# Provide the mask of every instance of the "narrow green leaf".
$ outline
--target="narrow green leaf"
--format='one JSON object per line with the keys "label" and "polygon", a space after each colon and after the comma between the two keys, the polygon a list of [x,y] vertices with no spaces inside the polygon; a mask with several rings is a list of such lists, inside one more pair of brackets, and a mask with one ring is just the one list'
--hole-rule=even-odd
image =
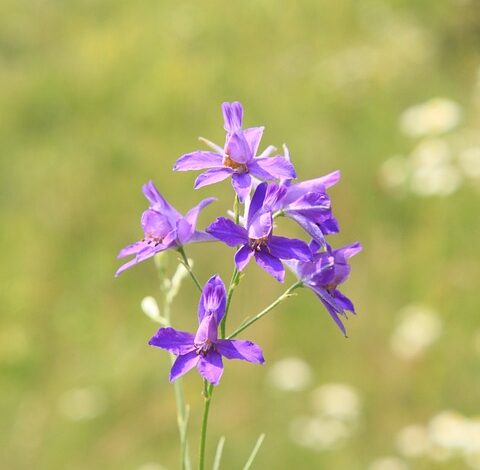
{"label": "narrow green leaf", "polygon": [[220,466],[221,459],[223,451],[223,449],[225,441],[225,438],[226,437],[222,436],[219,441],[216,451],[213,465],[212,470],[219,470]]}
{"label": "narrow green leaf", "polygon": [[246,464],[243,468],[243,470],[249,470],[261,446],[265,437],[265,433],[262,433],[259,437]]}

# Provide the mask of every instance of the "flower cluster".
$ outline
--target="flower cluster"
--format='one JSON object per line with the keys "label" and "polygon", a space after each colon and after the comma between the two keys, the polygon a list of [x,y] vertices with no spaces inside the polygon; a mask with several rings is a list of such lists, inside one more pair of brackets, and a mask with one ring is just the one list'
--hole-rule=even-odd
{"label": "flower cluster", "polygon": [[[236,249],[234,256],[235,274],[241,273],[252,258],[266,272],[280,282],[285,280],[285,264],[298,278],[297,285],[310,288],[318,297],[344,334],[347,334],[342,319],[350,312],[355,313],[353,303],[337,289],[350,274],[349,258],[361,250],[361,244],[355,243],[336,250],[332,248],[325,237],[339,232],[338,224],[332,213],[331,202],[327,189],[339,181],[340,174],[338,170],[322,177],[301,182],[293,182],[297,176],[286,146],[282,155],[273,155],[276,147],[270,146],[257,155],[264,127],[243,128],[243,107],[239,102],[223,103],[222,108],[226,135],[223,147],[201,138],[212,151],[197,150],[181,156],[174,165],[174,171],[202,170],[193,187],[198,188],[230,178],[236,195],[237,207],[233,217],[219,217],[202,231],[196,229],[198,214],[213,198],[205,199],[183,216],[162,197],[151,181],[142,189],[150,204],[141,219],[144,237],[120,251],[119,258],[133,255],[132,259],[120,267],[116,274],[166,249],[182,249],[191,242],[218,241]],[[215,275],[203,287],[198,310],[199,328],[195,334],[176,330],[170,327],[160,328],[149,344],[166,350],[177,356],[169,376],[172,381],[196,366],[200,374],[211,384],[217,384],[223,371],[222,358],[244,360],[255,363],[264,363],[261,349],[252,342],[218,338],[218,328],[228,312],[226,288],[219,276]],[[309,238],[309,242],[276,235],[275,220],[286,216],[300,225]],[[242,216],[238,212],[238,204],[243,204],[244,210]]]}

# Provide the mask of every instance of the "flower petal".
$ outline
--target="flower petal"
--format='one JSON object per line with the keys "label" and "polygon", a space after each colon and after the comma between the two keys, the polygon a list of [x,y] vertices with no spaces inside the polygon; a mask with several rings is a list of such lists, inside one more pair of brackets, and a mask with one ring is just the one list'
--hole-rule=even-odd
{"label": "flower petal", "polygon": [[340,292],[339,290],[335,289],[333,292],[333,296],[335,299],[338,305],[342,307],[345,310],[349,311],[356,314],[354,306],[350,299]]}
{"label": "flower petal", "polygon": [[125,247],[121,249],[117,256],[117,260],[127,256],[139,253],[141,251],[147,247],[147,246],[143,240],[142,241],[138,241]]}
{"label": "flower petal", "polygon": [[206,228],[206,232],[210,234],[219,240],[225,243],[229,246],[234,247],[239,245],[243,245],[248,242],[247,231],[229,219],[223,217],[219,217],[208,227]]}
{"label": "flower petal", "polygon": [[146,234],[162,239],[174,228],[175,224],[172,225],[171,221],[168,219],[167,215],[159,213],[157,210],[149,209],[144,211],[141,218],[141,224],[143,229]]}
{"label": "flower petal", "polygon": [[253,254],[252,250],[248,245],[244,245],[237,251],[234,258],[235,264],[239,272],[243,271],[243,270],[250,260]]}
{"label": "flower petal", "polygon": [[235,191],[239,198],[240,202],[243,203],[250,193],[251,188],[252,184],[252,179],[248,173],[234,173],[232,176],[232,184]]}
{"label": "flower petal", "polygon": [[257,187],[250,202],[248,209],[247,222],[247,227],[249,226],[259,210],[263,207],[266,195],[267,189],[267,183],[260,183]]}
{"label": "flower petal", "polygon": [[296,173],[294,168],[290,161],[288,161],[285,157],[281,156],[274,156],[276,157],[256,158],[255,161],[262,169],[271,175],[274,180],[276,178],[281,179],[291,179],[296,178]]}
{"label": "flower petal", "polygon": [[225,313],[226,299],[226,291],[225,286],[220,276],[214,275],[207,281],[202,290],[198,308],[198,319],[200,323],[202,321],[206,313],[210,314],[215,313],[217,323],[219,324]]}
{"label": "flower petal", "polygon": [[200,356],[194,350],[186,354],[178,356],[173,365],[170,372],[170,382],[172,382],[186,373],[198,364]]}
{"label": "flower petal", "polygon": [[248,228],[248,235],[250,239],[259,239],[264,238],[269,236],[272,231],[273,225],[273,220],[271,212],[267,211],[262,213],[258,211]]}
{"label": "flower petal", "polygon": [[326,188],[331,187],[339,181],[340,177],[340,171],[337,170],[331,173],[321,177],[309,180],[294,184],[290,186],[286,196],[286,204],[294,201],[303,195],[309,192],[325,192]]}
{"label": "flower petal", "polygon": [[238,163],[247,163],[252,159],[253,155],[251,151],[247,141],[244,136],[242,131],[239,130],[232,133],[228,138],[225,147],[225,154],[229,156],[233,160]]}
{"label": "flower petal", "polygon": [[272,255],[277,258],[284,259],[297,259],[303,261],[307,261],[311,260],[311,252],[309,246],[304,242],[300,240],[277,236],[272,236],[268,243],[268,246]]}
{"label": "flower petal", "polygon": [[229,168],[214,168],[216,169],[211,169],[199,175],[196,179],[194,184],[194,188],[198,189],[204,186],[216,183],[224,180],[230,176],[233,172],[233,170]]}
{"label": "flower petal", "polygon": [[228,132],[233,132],[239,129],[241,129],[243,120],[243,108],[240,102],[226,102],[222,103],[222,111],[224,119],[224,129]]}
{"label": "flower petal", "polygon": [[194,341],[194,345],[203,345],[217,340],[217,335],[218,325],[217,320],[214,313],[211,313],[204,316],[201,321],[195,336]]}
{"label": "flower petal", "polygon": [[359,253],[363,249],[362,245],[358,242],[356,242],[336,250],[334,250],[334,255],[336,259],[341,260],[345,260]]}
{"label": "flower petal", "polygon": [[118,276],[127,269],[155,255],[155,254],[165,250],[168,247],[162,244],[160,244],[152,247],[150,246],[145,247],[144,249],[137,253],[136,257],[124,264],[116,271],[115,276],[116,277]]}
{"label": "flower petal", "polygon": [[216,200],[216,198],[214,198],[210,197],[210,198],[203,199],[201,202],[188,211],[186,215],[185,214],[185,219],[189,224],[195,228],[197,223],[197,219],[200,213],[206,206],[210,204]]}
{"label": "flower petal", "polygon": [[259,179],[264,180],[271,180],[276,179],[271,174],[263,169],[257,162],[260,158],[254,158],[249,162],[248,163],[248,168],[251,175]]}
{"label": "flower petal", "polygon": [[339,316],[339,313],[337,309],[331,302],[329,298],[329,294],[324,290],[320,289],[315,289],[314,291],[321,301],[337,325],[345,336],[347,336],[345,327],[342,321]]}
{"label": "flower petal", "polygon": [[181,217],[181,214],[174,208],[168,202],[159,192],[154,184],[151,180],[143,186],[142,190],[145,196],[151,203],[151,208],[167,216],[170,220],[175,220]]}
{"label": "flower petal", "polygon": [[228,359],[238,359],[247,361],[252,363],[263,364],[265,361],[261,348],[251,341],[239,340],[218,340],[215,344],[217,351],[222,355]]}
{"label": "flower petal", "polygon": [[222,155],[213,152],[205,151],[196,151],[183,155],[177,159],[173,168],[174,171],[181,171],[200,170],[212,168],[218,168],[223,167],[222,160]]}
{"label": "flower petal", "polygon": [[[300,214],[295,211],[286,211],[285,216],[289,217],[297,222],[312,238],[320,244],[320,246],[325,246],[326,242],[324,235],[322,231],[319,226],[310,220],[306,217]],[[318,249],[314,251],[318,251]]]}
{"label": "flower petal", "polygon": [[221,355],[217,351],[210,350],[204,357],[200,356],[198,363],[197,368],[200,374],[209,382],[214,385],[217,385],[223,373],[223,364]]}
{"label": "flower petal", "polygon": [[255,252],[255,257],[257,264],[269,274],[273,276],[277,281],[282,282],[284,281],[285,273],[284,267],[279,259],[273,256],[262,250]]}
{"label": "flower petal", "polygon": [[168,351],[176,355],[183,355],[195,349],[194,344],[194,336],[192,333],[176,330],[170,327],[160,328],[154,336],[149,340],[148,344],[152,346],[158,347]]}
{"label": "flower petal", "polygon": [[254,127],[252,128],[243,129],[243,133],[251,151],[252,156],[255,156],[257,152],[265,127]]}

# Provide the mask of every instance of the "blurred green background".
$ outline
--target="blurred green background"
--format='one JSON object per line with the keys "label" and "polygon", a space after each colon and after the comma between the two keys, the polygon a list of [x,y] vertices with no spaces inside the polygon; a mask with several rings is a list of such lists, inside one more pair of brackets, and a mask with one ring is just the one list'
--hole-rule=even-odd
{"label": "blurred green background", "polygon": [[[381,469],[479,468],[480,342],[478,281],[480,277],[479,157],[480,89],[480,4],[475,0],[379,0],[224,1],[3,0],[0,4],[0,189],[2,260],[0,266],[0,467],[7,469],[177,469],[178,446],[173,393],[167,379],[168,355],[145,344],[157,327],[140,311],[141,298],[158,294],[158,280],[153,262],[143,263],[114,280],[117,250],[140,237],[139,215],[147,207],[140,186],[151,178],[170,202],[183,212],[210,194],[220,199],[202,213],[201,228],[229,208],[233,195],[228,182],[193,192],[194,173],[171,173],[175,158],[199,147],[198,135],[223,143],[220,102],[240,100],[246,108],[246,126],[267,125],[263,145],[288,143],[299,177],[305,180],[340,168],[343,180],[330,192],[342,232],[330,240],[335,246],[360,240],[365,250],[353,260],[352,276],[342,290],[355,302],[359,315],[347,322],[349,338],[345,340],[311,291],[301,292],[243,336],[262,344],[268,364],[263,368],[230,361],[212,404],[208,456],[210,466],[218,437],[227,436],[222,469],[241,468],[261,431],[267,434],[254,469]],[[285,289],[252,264],[234,299],[231,326],[261,309]],[[233,252],[221,244],[193,245],[188,251],[203,282],[216,271],[229,280]],[[433,128],[414,138],[398,124],[406,108],[443,96],[457,112],[420,110],[413,127],[433,118]],[[191,409],[190,439],[195,462],[202,403],[200,378],[193,372],[184,380]],[[187,279],[174,305],[175,323],[182,328],[194,328],[197,292]],[[342,394],[333,392],[333,408],[323,404],[318,387],[338,383],[355,395],[353,413],[344,412]],[[422,193],[440,164],[442,177],[431,184],[457,181],[452,190]],[[415,191],[408,185],[420,165],[423,169]],[[285,234],[301,234],[292,224],[282,223]],[[426,144],[426,156],[408,156]],[[277,361],[296,358],[285,371]],[[384,166],[396,154],[403,163]],[[408,177],[398,169],[408,160]],[[174,253],[169,254],[172,271],[177,263]]]}

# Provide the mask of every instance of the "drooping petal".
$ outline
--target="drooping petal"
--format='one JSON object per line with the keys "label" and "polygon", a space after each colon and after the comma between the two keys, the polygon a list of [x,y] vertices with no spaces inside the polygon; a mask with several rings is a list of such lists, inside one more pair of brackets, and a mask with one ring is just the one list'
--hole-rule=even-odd
{"label": "drooping petal", "polygon": [[325,246],[326,243],[324,235],[322,231],[319,226],[310,220],[306,217],[300,214],[295,211],[285,211],[285,216],[289,217],[297,222],[312,238],[320,244],[320,246]]}
{"label": "drooping petal", "polygon": [[167,248],[164,244],[160,244],[156,246],[148,246],[139,252],[137,254],[135,258],[122,265],[116,272],[114,277],[117,277],[123,272],[133,266],[155,255],[155,254],[165,250]]}
{"label": "drooping petal", "polygon": [[239,340],[218,340],[215,344],[217,351],[222,355],[228,359],[238,359],[247,361],[252,363],[263,364],[265,361],[261,348],[251,341]]}
{"label": "drooping petal", "polygon": [[206,283],[203,288],[198,307],[198,319],[200,324],[206,314],[215,314],[217,322],[219,324],[225,313],[226,299],[226,291],[225,286],[220,276],[214,275]]}
{"label": "drooping petal", "polygon": [[257,152],[265,127],[254,127],[252,128],[248,128],[243,130],[244,136],[250,148],[252,156],[255,156]]}
{"label": "drooping petal", "polygon": [[291,179],[296,178],[296,173],[294,168],[290,161],[282,156],[276,156],[274,157],[260,158],[256,158],[255,161],[262,169],[271,175],[273,179]]}
{"label": "drooping petal", "polygon": [[223,217],[219,217],[208,227],[206,228],[206,232],[210,234],[219,240],[225,243],[229,246],[234,247],[239,245],[243,245],[248,242],[247,231],[229,219]]}
{"label": "drooping petal", "polygon": [[213,184],[224,180],[230,176],[233,172],[233,170],[229,168],[217,168],[215,169],[211,169],[199,175],[196,179],[194,184],[194,188],[198,189],[207,185]]}
{"label": "drooping petal", "polygon": [[344,335],[347,336],[345,326],[340,318],[338,310],[332,304],[328,298],[328,295],[325,295],[325,291],[323,292],[319,290],[314,290],[315,293],[321,301],[333,319]]}
{"label": "drooping petal", "polygon": [[178,356],[173,365],[170,372],[170,382],[172,382],[186,373],[197,365],[199,361],[200,357],[194,350],[186,354]]}
{"label": "drooping petal", "polygon": [[239,130],[232,133],[228,138],[225,147],[225,154],[229,156],[233,160],[238,163],[247,163],[252,159],[253,155],[247,142],[243,134],[243,132]]}
{"label": "drooping petal", "polygon": [[151,203],[151,208],[167,216],[170,220],[175,220],[181,217],[181,214],[172,206],[168,202],[160,193],[152,181],[150,181],[144,185],[143,184],[142,190],[145,196]]}
{"label": "drooping petal", "polygon": [[297,259],[301,261],[309,261],[311,258],[311,253],[310,249],[306,243],[300,240],[277,236],[272,236],[268,242],[268,246],[272,255],[277,258],[284,259]]}
{"label": "drooping petal", "polygon": [[117,256],[117,260],[127,256],[135,254],[136,254],[147,247],[144,241],[138,241],[134,243],[129,245],[128,245],[120,250],[120,251]]}
{"label": "drooping petal", "polygon": [[247,226],[251,225],[252,221],[256,215],[263,207],[266,195],[267,187],[267,183],[260,183],[257,187],[254,193],[248,208],[247,222]]}
{"label": "drooping petal", "polygon": [[217,352],[213,350],[209,350],[203,358],[201,355],[197,365],[198,372],[209,382],[214,385],[217,385],[223,373],[223,364],[221,355]]}
{"label": "drooping petal", "polygon": [[245,267],[248,263],[253,255],[253,251],[252,250],[248,245],[243,245],[236,253],[234,259],[237,270],[241,272]]}
{"label": "drooping petal", "polygon": [[334,250],[334,255],[336,259],[343,260],[349,259],[351,257],[359,253],[363,249],[362,245],[358,242],[356,242],[336,250]]}
{"label": "drooping petal", "polygon": [[194,336],[192,333],[176,330],[170,327],[166,327],[164,328],[160,328],[154,336],[149,340],[148,344],[157,347],[164,349],[176,355],[183,355],[195,349],[194,344]]}
{"label": "drooping petal", "polygon": [[207,151],[195,151],[184,155],[178,158],[173,168],[174,171],[181,171],[200,170],[214,168],[219,168],[223,167],[222,160],[222,155],[215,153]]}
{"label": "drooping petal", "polygon": [[243,203],[250,193],[252,182],[250,175],[247,173],[233,173],[232,178],[232,184],[235,191],[239,198],[240,202]]}
{"label": "drooping petal", "polygon": [[223,102],[222,105],[222,111],[224,119],[224,129],[228,132],[233,132],[237,130],[241,129],[243,121],[243,108],[240,102]]}
{"label": "drooping petal", "polygon": [[273,256],[262,250],[255,252],[255,257],[257,264],[269,274],[273,276],[277,281],[282,282],[284,281],[285,273],[284,267],[279,259]]}
{"label": "drooping petal", "polygon": [[339,290],[335,289],[332,293],[332,295],[335,299],[338,305],[342,307],[345,310],[349,311],[356,314],[354,306],[350,299],[340,292]]}

